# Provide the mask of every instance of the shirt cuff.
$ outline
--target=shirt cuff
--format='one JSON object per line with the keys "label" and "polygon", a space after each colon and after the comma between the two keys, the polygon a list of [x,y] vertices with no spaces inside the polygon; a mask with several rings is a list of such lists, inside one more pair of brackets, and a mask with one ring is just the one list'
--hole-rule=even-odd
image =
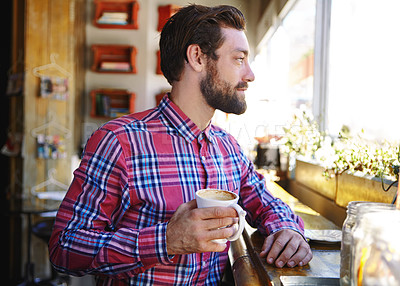
{"label": "shirt cuff", "polygon": [[172,259],[175,256],[168,255],[167,251],[166,234],[167,227],[167,223],[163,223],[153,226],[149,227],[139,230],[139,253],[140,259],[143,265],[146,269],[154,266],[158,264],[169,264],[173,262]]}

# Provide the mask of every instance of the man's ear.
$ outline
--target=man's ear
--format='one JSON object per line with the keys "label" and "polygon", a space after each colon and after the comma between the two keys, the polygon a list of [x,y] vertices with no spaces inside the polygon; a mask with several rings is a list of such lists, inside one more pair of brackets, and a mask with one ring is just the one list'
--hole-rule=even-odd
{"label": "man's ear", "polygon": [[201,72],[204,70],[206,63],[206,55],[202,53],[201,49],[198,44],[193,44],[188,46],[187,51],[187,55],[188,63],[192,68],[193,70],[197,72]]}

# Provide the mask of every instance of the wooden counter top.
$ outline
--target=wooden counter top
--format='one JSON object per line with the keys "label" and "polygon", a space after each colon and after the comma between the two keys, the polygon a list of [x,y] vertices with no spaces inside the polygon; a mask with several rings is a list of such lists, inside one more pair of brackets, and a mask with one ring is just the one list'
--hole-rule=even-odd
{"label": "wooden counter top", "polygon": [[[290,268],[286,267],[280,269],[266,263],[265,259],[260,259],[259,254],[265,238],[255,229],[247,225],[240,239],[231,243],[229,254],[236,285],[281,285],[280,276],[299,276],[339,278],[340,264],[340,244],[336,243],[332,244],[324,244],[309,242],[313,253],[313,258],[307,266]],[[275,196],[281,199],[291,207],[303,220],[305,224],[305,229],[320,230],[336,230],[340,228],[307,206],[303,204],[273,181],[269,181],[266,183],[269,191]]]}

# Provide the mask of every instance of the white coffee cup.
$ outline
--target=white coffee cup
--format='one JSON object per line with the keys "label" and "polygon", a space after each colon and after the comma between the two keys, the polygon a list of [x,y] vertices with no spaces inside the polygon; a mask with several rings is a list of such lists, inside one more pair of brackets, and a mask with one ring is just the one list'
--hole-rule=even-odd
{"label": "white coffee cup", "polygon": [[238,195],[232,192],[216,189],[202,189],[196,192],[196,200],[198,208],[217,207],[232,207],[237,211],[239,219],[237,230],[235,234],[230,237],[226,239],[217,239],[212,241],[219,243],[225,243],[229,240],[230,241],[234,241],[238,239],[242,233],[245,225],[245,219],[246,213],[237,203],[239,199]]}

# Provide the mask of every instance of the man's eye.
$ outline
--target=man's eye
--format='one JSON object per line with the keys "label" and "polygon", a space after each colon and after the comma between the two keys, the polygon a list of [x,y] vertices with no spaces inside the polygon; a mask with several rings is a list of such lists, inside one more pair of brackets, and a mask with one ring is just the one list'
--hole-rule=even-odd
{"label": "man's eye", "polygon": [[239,63],[243,63],[244,59],[244,57],[240,57],[242,58],[237,58],[237,60]]}

